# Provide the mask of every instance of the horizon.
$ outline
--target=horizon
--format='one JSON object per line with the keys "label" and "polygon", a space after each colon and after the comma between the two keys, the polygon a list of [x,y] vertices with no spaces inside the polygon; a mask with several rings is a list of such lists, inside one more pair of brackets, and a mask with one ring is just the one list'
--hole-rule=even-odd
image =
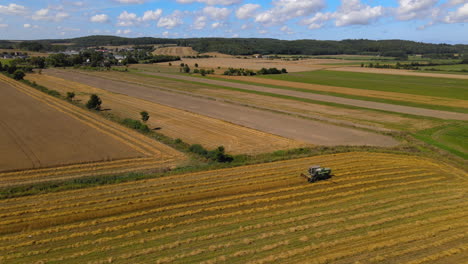
{"label": "horizon", "polygon": [[394,39],[439,44],[468,44],[468,37],[465,26],[468,21],[468,0],[394,0],[388,1],[376,0],[184,0],[163,1],[159,0],[109,0],[94,2],[87,0],[76,1],[68,0],[31,1],[21,0],[10,0],[0,2],[0,34],[4,40],[29,40],[66,39],[96,35],[101,35],[133,38],[146,37],[175,39],[194,38],[266,38],[285,40],[329,40],[338,41],[348,39],[389,40]]}

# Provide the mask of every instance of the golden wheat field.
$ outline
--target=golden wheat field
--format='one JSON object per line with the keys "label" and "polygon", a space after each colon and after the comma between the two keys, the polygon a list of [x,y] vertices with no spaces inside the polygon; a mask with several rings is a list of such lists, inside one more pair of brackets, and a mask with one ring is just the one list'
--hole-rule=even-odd
{"label": "golden wheat field", "polygon": [[[14,128],[14,135],[9,137],[2,137],[2,143],[1,158],[9,164],[10,159],[19,159],[25,156],[34,158],[33,165],[10,163],[19,167],[13,169],[9,167],[5,171],[0,165],[0,187],[8,187],[16,185],[31,184],[49,181],[54,181],[87,176],[122,173],[137,171],[165,169],[183,163],[186,159],[185,155],[163,144],[92,113],[3,76],[0,76],[0,81],[9,87],[13,91],[27,99],[24,104],[20,105],[16,116],[7,111],[3,113],[0,125]],[[21,156],[13,156],[15,149],[22,149],[25,155]],[[4,101],[16,99],[11,97],[4,97]],[[17,118],[12,121],[10,116]]]}
{"label": "golden wheat field", "polygon": [[[0,201],[0,263],[415,263],[462,263],[468,256],[467,174],[452,167],[419,157],[391,154],[357,152],[328,155],[233,168],[169,176],[161,178],[4,200]],[[330,180],[310,184],[298,175],[314,164],[331,167],[335,176]]]}

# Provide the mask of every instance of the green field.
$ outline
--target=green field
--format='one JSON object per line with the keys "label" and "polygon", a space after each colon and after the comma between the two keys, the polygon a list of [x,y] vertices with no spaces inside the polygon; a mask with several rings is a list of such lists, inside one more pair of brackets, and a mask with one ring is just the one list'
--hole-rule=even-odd
{"label": "green field", "polygon": [[465,70],[468,71],[468,64],[455,64],[453,65],[448,65],[432,66],[428,66],[420,67],[422,70],[426,70],[435,69],[443,71],[461,71]]}
{"label": "green field", "polygon": [[368,73],[343,72],[332,71],[314,71],[308,72],[291,73],[282,75],[264,75],[258,77],[280,80],[342,87],[381,91],[395,92],[411,94],[458,99],[468,98],[468,80],[441,78],[433,78],[414,76],[406,76]]}
{"label": "green field", "polygon": [[468,123],[456,123],[433,128],[421,131],[415,134],[415,137],[428,143],[450,152],[465,159],[468,159]]}

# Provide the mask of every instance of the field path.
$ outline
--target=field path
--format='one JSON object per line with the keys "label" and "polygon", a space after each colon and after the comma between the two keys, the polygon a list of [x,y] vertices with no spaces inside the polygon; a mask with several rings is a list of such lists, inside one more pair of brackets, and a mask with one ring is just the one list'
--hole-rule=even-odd
{"label": "field path", "polygon": [[252,85],[216,80],[193,77],[168,74],[163,73],[145,72],[146,74],[189,81],[216,85],[254,91],[265,92],[314,100],[341,104],[393,112],[423,116],[434,117],[444,119],[464,120],[468,120],[468,114],[436,110],[405,106],[368,101],[344,98],[340,97],[303,92],[287,90],[256,85]]}
{"label": "field path", "polygon": [[93,76],[77,72],[78,71],[70,72],[59,70],[48,70],[47,74],[82,83],[110,91],[123,94],[192,112],[270,133],[288,138],[318,145],[362,145],[385,146],[394,146],[399,143],[391,137],[356,129],[342,127],[266,111],[259,110],[248,107],[176,93],[161,90],[147,87],[140,85]]}

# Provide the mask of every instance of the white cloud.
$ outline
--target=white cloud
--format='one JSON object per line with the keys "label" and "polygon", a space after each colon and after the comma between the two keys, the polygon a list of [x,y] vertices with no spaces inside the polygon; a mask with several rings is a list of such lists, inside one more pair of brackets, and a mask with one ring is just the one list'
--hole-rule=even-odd
{"label": "white cloud", "polygon": [[375,20],[384,15],[384,9],[382,6],[378,6],[372,7],[361,3],[360,0],[342,0],[342,5],[336,13],[335,15],[336,19],[335,24],[340,27],[341,26],[356,25],[365,25],[370,23]]}
{"label": "white cloud", "polygon": [[216,29],[222,26],[222,23],[218,22],[213,23],[211,26],[213,29]]}
{"label": "white cloud", "polygon": [[158,20],[161,16],[163,12],[163,10],[162,9],[158,9],[156,10],[149,10],[145,12],[142,18],[143,21],[149,21],[154,20],[154,21]]}
{"label": "white cloud", "polygon": [[274,6],[273,8],[259,14],[255,16],[255,21],[266,24],[278,24],[296,18],[310,15],[317,12],[325,7],[325,0],[275,0],[272,2]]}
{"label": "white cloud", "polygon": [[146,0],[113,0],[113,1],[124,4],[142,4],[146,2]]}
{"label": "white cloud", "polygon": [[216,20],[224,20],[231,14],[231,10],[230,10],[227,8],[220,8],[208,6],[203,9],[203,13],[211,18],[211,19]]}
{"label": "white cloud", "polygon": [[436,4],[437,4],[438,0],[398,0],[399,6],[396,11],[397,17],[400,20],[409,20],[419,18],[424,18],[431,14],[431,11]]}
{"label": "white cloud", "polygon": [[237,18],[241,19],[245,19],[250,18],[254,16],[254,12],[260,8],[261,6],[257,4],[246,4],[242,6],[236,11],[236,14]]}
{"label": "white cloud", "polygon": [[24,26],[23,24],[24,28],[30,28],[33,26],[30,24],[24,24]]}
{"label": "white cloud", "polygon": [[292,34],[294,33],[292,29],[291,29],[287,26],[286,25],[282,27],[281,26],[280,30],[285,33],[288,34]]}
{"label": "white cloud", "polygon": [[36,11],[31,18],[34,20],[51,21],[59,22],[62,21],[70,16],[68,13],[62,12],[50,12],[50,9],[41,9],[37,11]]}
{"label": "white cloud", "polygon": [[242,2],[244,0],[177,0],[178,3],[187,4],[198,2],[196,3],[202,3],[208,5],[229,5],[238,4]]}
{"label": "white cloud", "polygon": [[129,29],[122,30],[120,29],[116,31],[116,34],[121,35],[126,35],[131,33],[132,31]]}
{"label": "white cloud", "polygon": [[7,24],[0,24],[0,28],[6,28],[10,26]]}
{"label": "white cloud", "polygon": [[109,16],[105,14],[98,14],[96,15],[91,17],[90,20],[91,22],[98,23],[104,23],[109,22]]}
{"label": "white cloud", "polygon": [[196,17],[193,24],[193,28],[199,30],[203,29],[203,27],[204,29],[207,23],[207,17],[205,16],[199,16],[197,17]]}
{"label": "white cloud", "polygon": [[157,27],[163,27],[161,28],[171,29],[180,25],[184,23],[183,22],[181,18],[182,13],[180,11],[176,10],[171,15],[163,17],[160,18],[157,24]]}
{"label": "white cloud", "polygon": [[0,5],[0,14],[13,15],[23,15],[27,13],[27,11],[26,7],[12,3],[6,6]]}
{"label": "white cloud", "polygon": [[468,3],[465,4],[457,9],[457,10],[453,12],[449,12],[448,15],[442,20],[446,23],[468,23]]}
{"label": "white cloud", "polygon": [[326,22],[334,18],[334,14],[332,13],[326,12],[328,13],[324,13],[318,12],[320,13],[316,13],[312,18],[303,19],[300,24],[307,25],[309,29],[318,29],[324,26],[325,22]]}
{"label": "white cloud", "polygon": [[118,17],[118,21],[117,26],[133,26],[138,23],[139,23],[140,19],[138,17],[135,13],[130,13],[126,11],[123,11]]}

